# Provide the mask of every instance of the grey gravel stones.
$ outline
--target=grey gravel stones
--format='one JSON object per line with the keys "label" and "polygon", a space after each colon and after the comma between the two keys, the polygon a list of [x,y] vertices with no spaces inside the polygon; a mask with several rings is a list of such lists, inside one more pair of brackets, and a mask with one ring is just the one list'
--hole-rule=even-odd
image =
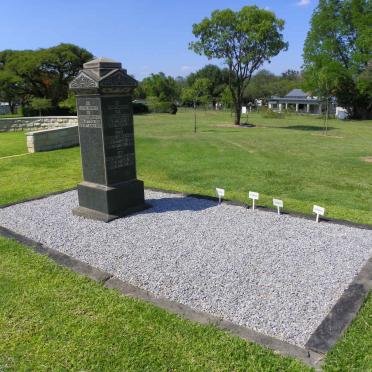
{"label": "grey gravel stones", "polygon": [[39,200],[16,205],[0,210],[0,225],[108,272],[129,283],[150,291],[156,295],[188,305],[198,311],[204,311],[290,343],[303,346],[328,313],[372,253],[372,231],[326,223],[317,224],[313,221],[259,210],[254,211],[212,201],[146,190],[146,198],[153,208],[107,224],[73,216],[71,210],[78,205],[76,192],[72,191]]}

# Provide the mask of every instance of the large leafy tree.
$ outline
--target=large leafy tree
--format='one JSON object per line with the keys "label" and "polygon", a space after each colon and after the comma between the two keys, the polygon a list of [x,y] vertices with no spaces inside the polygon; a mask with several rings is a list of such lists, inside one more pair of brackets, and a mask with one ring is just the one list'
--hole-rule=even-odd
{"label": "large leafy tree", "polygon": [[17,51],[6,50],[0,53],[0,97],[5,100],[23,104],[31,102],[32,98],[40,98],[49,100],[53,108],[57,108],[59,103],[68,97],[68,83],[76,75],[84,63],[92,59],[93,55],[84,49],[72,44],[61,44],[55,47],[45,49]]}
{"label": "large leafy tree", "polygon": [[146,97],[150,98],[151,97],[156,99],[161,102],[173,102],[179,98],[180,93],[179,86],[174,78],[170,76],[166,76],[163,72],[156,74],[152,74],[148,77],[144,78],[141,83],[141,88],[144,92]]}
{"label": "large leafy tree", "polygon": [[235,124],[239,125],[244,91],[254,72],[260,68],[265,61],[269,61],[283,50],[287,49],[287,44],[283,39],[282,31],[284,27],[284,21],[277,18],[274,13],[254,6],[246,6],[236,12],[230,9],[212,11],[211,18],[205,18],[199,23],[193,25],[193,33],[198,40],[190,43],[190,48],[200,55],[204,55],[210,58],[223,59],[229,70],[229,86],[235,107]]}
{"label": "large leafy tree", "polygon": [[21,79],[17,76],[9,71],[5,71],[0,69],[0,101],[4,101],[8,103],[12,114],[16,113],[15,112],[16,106],[20,98],[24,92]]}
{"label": "large leafy tree", "polygon": [[220,69],[217,65],[208,64],[199,70],[195,72],[188,75],[186,80],[189,87],[192,87],[195,81],[201,79],[208,79],[210,83],[209,86],[208,95],[214,105],[216,104],[224,89],[228,83],[229,79],[228,78],[228,74],[225,69]]}
{"label": "large leafy tree", "polygon": [[372,57],[372,2],[368,0],[320,0],[318,5],[313,14],[311,21],[311,28],[305,41],[304,52],[305,82],[307,88],[316,94],[324,91],[324,81],[333,80],[332,89],[337,99],[339,105],[344,106],[354,118],[372,118],[371,95],[363,88],[369,84],[368,64]]}

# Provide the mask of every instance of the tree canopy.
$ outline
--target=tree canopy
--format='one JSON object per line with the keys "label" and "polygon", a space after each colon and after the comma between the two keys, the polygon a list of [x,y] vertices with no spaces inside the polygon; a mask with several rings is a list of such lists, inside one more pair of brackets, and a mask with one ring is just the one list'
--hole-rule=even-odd
{"label": "tree canopy", "polygon": [[57,46],[45,49],[16,51],[11,50],[7,50],[0,52],[0,99],[9,102],[12,109],[16,103],[22,105],[30,103],[33,98],[40,98],[50,100],[52,108],[57,108],[59,103],[68,97],[68,83],[78,72],[82,68],[84,63],[92,59],[93,55],[84,49],[72,44],[60,44]]}
{"label": "tree canopy", "polygon": [[145,97],[155,97],[161,102],[173,102],[178,99],[180,95],[180,91],[176,81],[173,77],[167,76],[162,72],[156,74],[151,74],[150,76],[143,79],[140,85],[140,90],[143,90]]}
{"label": "tree canopy", "polygon": [[255,6],[246,6],[236,12],[230,9],[212,11],[211,18],[205,18],[199,23],[193,25],[193,33],[198,40],[190,43],[190,48],[200,55],[205,55],[209,59],[215,58],[224,60],[229,72],[229,85],[235,108],[235,124],[240,124],[240,117],[244,90],[247,86],[253,74],[257,70],[267,61],[287,48],[287,44],[283,39],[282,31],[284,27],[284,21],[276,18],[273,12],[261,9]]}
{"label": "tree canopy", "polygon": [[352,117],[359,118],[372,118],[372,106],[370,90],[364,88],[371,85],[371,76],[368,72],[372,57],[372,2],[368,0],[320,0],[318,5],[313,14],[311,21],[311,27],[304,45],[304,72],[306,87],[317,95],[321,95],[323,88],[319,83],[333,79],[332,88],[333,92],[337,99],[338,104],[347,108]]}

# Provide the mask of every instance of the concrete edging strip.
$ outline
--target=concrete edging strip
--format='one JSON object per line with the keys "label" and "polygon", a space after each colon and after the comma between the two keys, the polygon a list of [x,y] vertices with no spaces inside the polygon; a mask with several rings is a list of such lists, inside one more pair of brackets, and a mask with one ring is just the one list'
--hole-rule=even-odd
{"label": "concrete edging strip", "polygon": [[372,258],[370,258],[349,286],[344,292],[332,309],[316,330],[311,336],[306,344],[306,348],[321,353],[327,353],[341,336],[356,316],[369,292],[372,288]]}

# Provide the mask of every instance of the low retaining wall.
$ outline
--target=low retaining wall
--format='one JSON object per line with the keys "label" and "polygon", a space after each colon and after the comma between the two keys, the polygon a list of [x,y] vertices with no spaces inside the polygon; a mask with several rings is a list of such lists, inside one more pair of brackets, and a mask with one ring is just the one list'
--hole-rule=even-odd
{"label": "low retaining wall", "polygon": [[50,128],[54,128],[70,126],[78,124],[77,116],[49,116],[47,117],[26,117],[12,118],[0,119],[0,132],[16,131],[31,130],[36,130]]}
{"label": "low retaining wall", "polygon": [[27,138],[27,142],[28,152],[32,153],[42,151],[48,151],[63,148],[75,146],[79,145],[78,126],[76,125],[63,128],[59,128],[44,130],[30,132],[26,134]]}

